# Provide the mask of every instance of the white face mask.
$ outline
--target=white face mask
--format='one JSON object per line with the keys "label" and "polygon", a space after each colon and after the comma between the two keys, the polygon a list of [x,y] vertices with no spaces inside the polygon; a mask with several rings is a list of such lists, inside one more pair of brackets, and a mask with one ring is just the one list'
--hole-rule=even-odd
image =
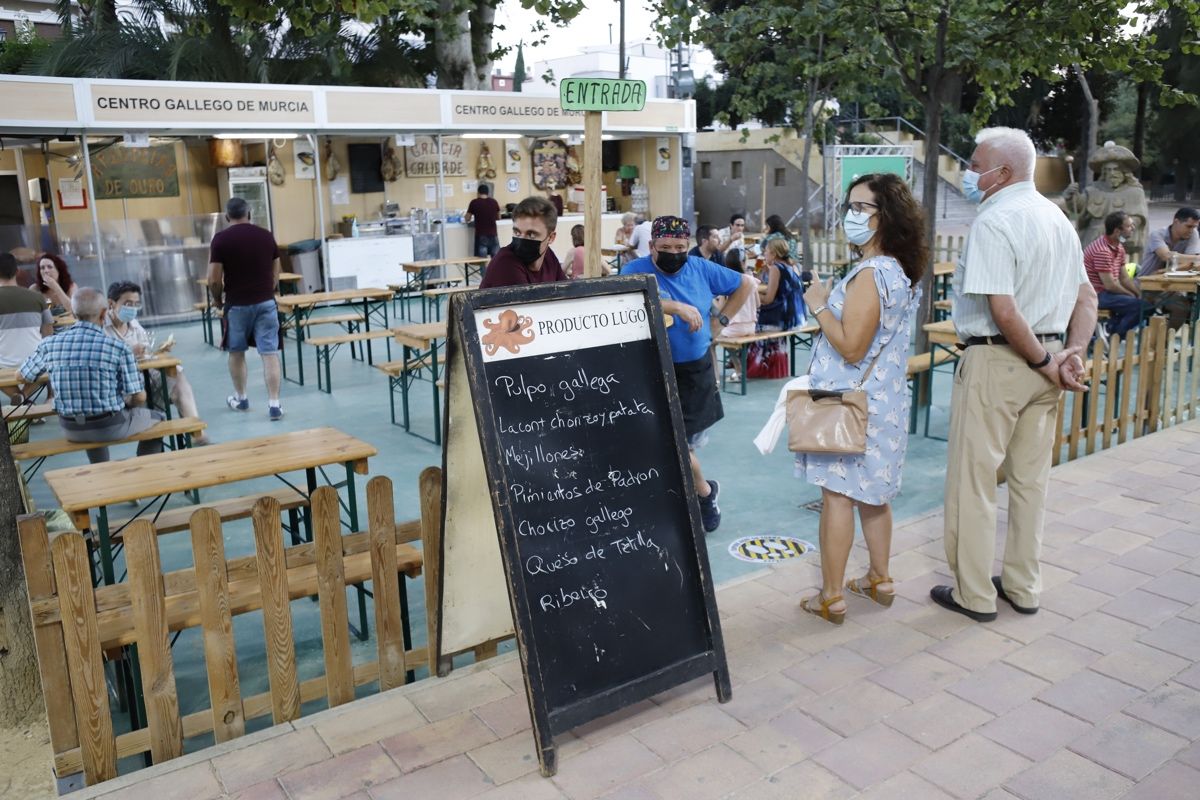
{"label": "white face mask", "polygon": [[871,240],[876,232],[869,227],[871,215],[861,212],[856,212],[849,209],[844,216],[843,227],[848,241],[855,246],[861,247]]}
{"label": "white face mask", "polygon": [[962,176],[962,191],[965,198],[970,202],[978,204],[984,199],[985,191],[980,189],[978,185],[980,179],[985,175],[1002,168],[1002,166],[980,173],[969,169],[964,172]]}

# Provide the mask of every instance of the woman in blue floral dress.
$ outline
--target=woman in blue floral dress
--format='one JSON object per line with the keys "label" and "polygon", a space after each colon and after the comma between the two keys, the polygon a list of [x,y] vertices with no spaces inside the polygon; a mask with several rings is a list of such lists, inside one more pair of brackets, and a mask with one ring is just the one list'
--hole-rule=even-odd
{"label": "woman in blue floral dress", "polygon": [[[862,388],[868,395],[866,450],[864,455],[798,454],[797,473],[822,489],[823,508],[819,524],[823,584],[820,592],[801,601],[802,609],[840,625],[847,611],[842,588],[890,607],[895,591],[888,570],[892,529],[891,502],[899,492],[908,436],[909,397],[906,376],[911,331],[920,300],[919,281],[930,259],[922,210],[901,178],[890,174],[863,175],[850,186],[843,225],[848,240],[862,256],[857,264],[833,289],[814,281],[804,299],[822,331],[814,347],[809,373],[812,389],[840,390]],[[866,575],[845,582],[845,571],[854,536],[854,511],[857,506],[871,562]]]}

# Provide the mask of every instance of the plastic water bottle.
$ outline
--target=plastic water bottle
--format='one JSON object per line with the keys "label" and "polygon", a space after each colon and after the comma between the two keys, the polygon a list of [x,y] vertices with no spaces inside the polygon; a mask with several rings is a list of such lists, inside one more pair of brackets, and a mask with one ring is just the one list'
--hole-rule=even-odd
{"label": "plastic water bottle", "polygon": [[352,238],[358,238],[360,234],[358,225],[356,217],[352,221],[351,234]]}

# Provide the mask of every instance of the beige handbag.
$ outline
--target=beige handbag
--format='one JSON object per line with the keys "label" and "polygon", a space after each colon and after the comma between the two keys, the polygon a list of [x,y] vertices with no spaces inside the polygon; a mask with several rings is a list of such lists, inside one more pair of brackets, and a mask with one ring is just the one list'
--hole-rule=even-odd
{"label": "beige handbag", "polygon": [[868,406],[867,393],[860,388],[865,383],[878,359],[877,355],[855,388],[840,391],[810,389],[789,391],[786,400],[786,415],[788,427],[788,448],[793,452],[840,454],[863,454],[866,450],[866,433]]}

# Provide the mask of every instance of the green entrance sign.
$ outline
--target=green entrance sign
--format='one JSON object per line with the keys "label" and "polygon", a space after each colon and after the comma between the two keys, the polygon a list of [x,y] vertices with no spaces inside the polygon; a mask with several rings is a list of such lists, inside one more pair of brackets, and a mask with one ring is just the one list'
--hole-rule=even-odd
{"label": "green entrance sign", "polygon": [[646,99],[646,83],[640,80],[596,78],[567,78],[560,83],[560,105],[563,110],[578,111],[640,111],[644,108]]}
{"label": "green entrance sign", "polygon": [[890,173],[895,174],[907,180],[907,173],[909,157],[902,155],[866,155],[862,156],[844,156],[841,160],[841,196],[845,198],[849,185],[860,176],[873,173]]}

